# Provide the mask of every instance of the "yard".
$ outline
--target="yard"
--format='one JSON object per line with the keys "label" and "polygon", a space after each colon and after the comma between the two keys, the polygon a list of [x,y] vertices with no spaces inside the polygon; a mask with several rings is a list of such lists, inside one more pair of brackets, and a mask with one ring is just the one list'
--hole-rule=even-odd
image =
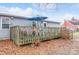
{"label": "yard", "polygon": [[63,38],[51,40],[48,41],[40,42],[39,46],[32,47],[33,45],[32,44],[20,46],[15,45],[15,42],[14,44],[12,40],[6,40],[0,41],[0,55],[60,55],[58,54],[63,55],[65,54],[66,55],[79,54],[79,36],[78,38],[79,34],[78,32],[76,32],[72,35],[74,35],[73,38],[75,39],[69,39],[71,40],[67,39],[61,39]]}
{"label": "yard", "polygon": [[30,46],[32,45],[32,44],[21,46],[17,46],[13,43],[14,42],[10,40],[0,41],[0,54],[3,55],[41,55],[39,54],[44,55],[48,55],[61,54],[79,54],[79,41],[76,41],[64,39],[54,39],[56,40],[44,41],[46,42],[41,42],[39,46],[35,47]]}

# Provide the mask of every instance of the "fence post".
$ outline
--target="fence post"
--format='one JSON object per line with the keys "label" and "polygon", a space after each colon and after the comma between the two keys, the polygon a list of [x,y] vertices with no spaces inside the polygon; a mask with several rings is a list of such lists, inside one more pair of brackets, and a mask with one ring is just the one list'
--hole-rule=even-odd
{"label": "fence post", "polygon": [[20,45],[21,41],[20,43],[20,39],[19,36],[20,38],[19,34],[20,30],[19,32],[19,26],[14,27],[16,28],[16,38],[15,39],[17,43],[17,45]]}

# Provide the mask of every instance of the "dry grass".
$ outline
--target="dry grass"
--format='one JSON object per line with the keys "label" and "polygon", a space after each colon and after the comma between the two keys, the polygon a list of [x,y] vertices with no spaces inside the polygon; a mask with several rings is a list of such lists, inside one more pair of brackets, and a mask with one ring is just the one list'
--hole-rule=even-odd
{"label": "dry grass", "polygon": [[79,38],[79,32],[74,32],[73,34],[74,38]]}

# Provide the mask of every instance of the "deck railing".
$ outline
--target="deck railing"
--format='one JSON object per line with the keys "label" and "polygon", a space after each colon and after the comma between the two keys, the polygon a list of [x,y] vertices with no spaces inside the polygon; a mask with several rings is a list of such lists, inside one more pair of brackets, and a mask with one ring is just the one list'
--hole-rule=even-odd
{"label": "deck railing", "polygon": [[35,42],[37,40],[41,41],[48,40],[61,37],[62,36],[61,33],[61,28],[59,27],[38,27],[24,26],[13,26],[15,27],[11,27],[11,33],[10,31],[11,35],[10,33],[11,37],[11,38],[17,45],[21,45]]}

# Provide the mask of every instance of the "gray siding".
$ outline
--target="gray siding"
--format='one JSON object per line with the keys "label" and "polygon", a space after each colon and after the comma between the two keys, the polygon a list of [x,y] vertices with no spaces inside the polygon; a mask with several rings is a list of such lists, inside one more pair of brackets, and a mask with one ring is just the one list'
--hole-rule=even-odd
{"label": "gray siding", "polygon": [[59,24],[47,23],[47,27],[60,27],[60,24]]}

